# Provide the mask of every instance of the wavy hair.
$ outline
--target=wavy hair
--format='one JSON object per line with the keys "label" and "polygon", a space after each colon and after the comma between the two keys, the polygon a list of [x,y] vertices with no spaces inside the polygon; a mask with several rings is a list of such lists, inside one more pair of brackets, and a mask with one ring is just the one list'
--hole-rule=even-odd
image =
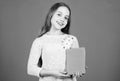
{"label": "wavy hair", "polygon": [[60,3],[55,3],[50,9],[46,17],[46,19],[44,25],[41,29],[40,34],[38,37],[40,37],[49,31],[51,27],[51,19],[57,9],[62,6],[67,7],[70,13],[67,24],[64,28],[61,29],[62,32],[66,34],[69,34],[70,25],[71,21],[71,11],[70,7],[66,4],[62,2],[58,2]]}

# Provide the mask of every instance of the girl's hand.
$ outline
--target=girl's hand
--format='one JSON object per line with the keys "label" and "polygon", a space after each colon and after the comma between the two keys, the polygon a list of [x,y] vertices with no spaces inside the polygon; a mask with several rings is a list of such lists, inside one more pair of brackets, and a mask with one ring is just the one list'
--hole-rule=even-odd
{"label": "girl's hand", "polygon": [[79,77],[83,77],[81,76],[85,75],[85,71],[84,73],[78,72],[77,72],[72,75],[74,76]]}
{"label": "girl's hand", "polygon": [[41,78],[42,77],[47,76],[53,76],[57,78],[64,78],[69,76],[64,73],[66,72],[59,72],[55,70],[50,70],[42,69],[40,73]]}
{"label": "girl's hand", "polygon": [[80,72],[76,72],[76,73],[72,75],[78,77],[83,77],[81,76],[85,75],[86,71],[88,68],[89,67],[85,66],[85,72],[84,73]]}
{"label": "girl's hand", "polygon": [[69,74],[65,71],[63,72],[59,72],[65,75]]}
{"label": "girl's hand", "polygon": [[74,75],[73,73],[73,76],[80,77],[82,77],[82,73],[78,72],[77,71]]}
{"label": "girl's hand", "polygon": [[58,72],[58,71],[54,73],[58,73],[56,74],[57,78],[64,78],[71,77],[66,73],[68,72]]}

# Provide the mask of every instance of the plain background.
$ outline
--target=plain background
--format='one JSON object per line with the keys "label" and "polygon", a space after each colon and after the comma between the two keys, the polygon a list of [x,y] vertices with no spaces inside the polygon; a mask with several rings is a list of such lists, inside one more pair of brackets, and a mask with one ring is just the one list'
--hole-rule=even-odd
{"label": "plain background", "polygon": [[87,65],[88,67],[86,75],[81,78],[78,79],[78,81],[120,81],[120,62],[119,64],[120,58],[120,35],[119,37],[120,31],[120,0],[0,0],[0,81],[38,81],[38,78],[27,75],[27,63],[30,49],[33,41],[38,35],[41,27],[44,23],[45,18],[47,13],[49,9],[54,3],[62,1],[66,3],[70,6],[72,12],[71,33],[77,37],[79,41],[80,46],[82,46],[86,48],[87,58]]}

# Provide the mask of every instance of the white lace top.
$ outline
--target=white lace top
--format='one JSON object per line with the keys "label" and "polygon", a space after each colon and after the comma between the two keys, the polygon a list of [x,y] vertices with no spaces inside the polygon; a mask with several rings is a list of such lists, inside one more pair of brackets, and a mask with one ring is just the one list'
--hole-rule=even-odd
{"label": "white lace top", "polygon": [[[27,70],[28,70],[28,74],[32,75],[37,76],[39,77],[39,73],[41,70],[43,68],[51,70],[54,69],[52,70],[64,71],[65,69],[66,53],[66,49],[77,48],[79,48],[79,44],[77,38],[75,36],[66,34],[62,35],[50,35],[44,34],[44,35],[38,38],[37,38],[34,40],[31,48],[29,57],[28,61],[28,65]],[[42,54],[42,59],[43,63],[41,68],[37,66],[40,57]]]}

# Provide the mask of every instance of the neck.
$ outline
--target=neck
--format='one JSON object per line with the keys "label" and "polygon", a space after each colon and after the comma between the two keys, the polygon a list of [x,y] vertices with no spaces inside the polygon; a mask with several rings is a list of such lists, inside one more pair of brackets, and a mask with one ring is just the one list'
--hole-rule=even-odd
{"label": "neck", "polygon": [[61,30],[59,29],[53,29],[53,27],[51,27],[50,31],[47,33],[50,35],[59,35],[63,34]]}
{"label": "neck", "polygon": [[51,30],[47,33],[50,35],[59,35],[64,34],[60,31],[62,30],[53,31],[55,30]]}

